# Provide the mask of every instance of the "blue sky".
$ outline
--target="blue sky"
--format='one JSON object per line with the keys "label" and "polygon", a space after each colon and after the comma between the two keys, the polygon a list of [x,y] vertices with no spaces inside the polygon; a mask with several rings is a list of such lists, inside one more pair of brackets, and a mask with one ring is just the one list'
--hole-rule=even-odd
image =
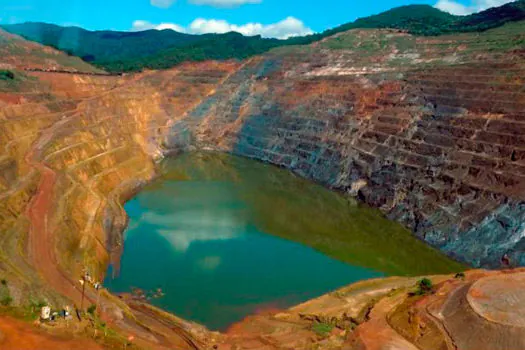
{"label": "blue sky", "polygon": [[381,0],[369,1],[347,0],[325,0],[321,1],[305,0],[83,0],[0,0],[0,23],[15,23],[27,21],[40,21],[65,25],[75,25],[92,30],[108,29],[125,31],[155,28],[159,29],[168,28],[191,33],[222,32],[233,30],[249,35],[258,34],[269,37],[284,37],[322,31],[359,18],[384,11],[393,7],[415,3],[428,4],[456,14],[466,14],[508,2],[508,0],[423,0]]}

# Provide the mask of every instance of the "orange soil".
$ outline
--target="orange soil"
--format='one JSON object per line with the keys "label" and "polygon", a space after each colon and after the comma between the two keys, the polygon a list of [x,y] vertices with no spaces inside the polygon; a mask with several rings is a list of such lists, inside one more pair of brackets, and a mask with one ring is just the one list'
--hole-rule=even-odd
{"label": "orange soil", "polygon": [[24,100],[22,96],[14,94],[0,92],[0,102],[4,102],[8,104],[21,104],[23,101]]}
{"label": "orange soil", "polygon": [[53,288],[62,294],[68,297],[80,306],[82,296],[81,290],[76,288],[75,284],[58,268],[55,252],[54,236],[49,226],[48,218],[48,214],[52,207],[53,196],[56,179],[56,174],[50,169],[35,160],[38,156],[38,153],[42,148],[51,138],[55,129],[67,121],[67,119],[57,123],[49,129],[45,130],[39,140],[34,144],[32,149],[26,157],[29,163],[39,170],[41,178],[37,193],[33,198],[28,208],[27,213],[31,223],[31,227],[29,237],[29,248],[30,256],[36,269]]}
{"label": "orange soil", "polygon": [[58,349],[79,350],[102,349],[102,347],[92,340],[81,338],[71,339],[70,335],[65,339],[44,332],[22,321],[17,320],[10,317],[0,317],[0,348],[6,350],[38,349],[42,350],[49,349],[57,350]]}
{"label": "orange soil", "polygon": [[[57,174],[42,161],[42,151],[57,133],[61,129],[67,125],[72,119],[78,117],[78,105],[70,116],[60,120],[47,129],[42,130],[40,137],[34,143],[25,158],[26,162],[36,169],[41,175],[37,191],[31,200],[26,210],[26,214],[31,224],[28,240],[28,247],[29,257],[36,270],[49,286],[73,302],[77,308],[81,306],[82,290],[79,282],[60,268],[56,254],[56,238],[51,219],[56,191]],[[136,336],[135,343],[148,348],[196,348],[191,338],[184,330],[168,328],[153,324],[154,329],[147,330],[126,318],[122,320],[116,320],[104,312],[103,304],[112,304],[105,297],[101,297],[100,303],[101,307],[101,319],[111,324],[120,330]],[[84,306],[94,304],[97,297],[91,288],[85,288]],[[84,100],[94,99],[108,93],[107,91]],[[126,83],[130,84],[137,80],[138,75]],[[139,309],[139,316],[144,316]],[[17,343],[13,339],[13,344]]]}

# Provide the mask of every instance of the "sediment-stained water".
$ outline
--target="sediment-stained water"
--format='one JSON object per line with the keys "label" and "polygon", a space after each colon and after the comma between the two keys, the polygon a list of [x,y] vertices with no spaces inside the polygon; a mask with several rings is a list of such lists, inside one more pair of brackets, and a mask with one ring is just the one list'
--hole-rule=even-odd
{"label": "sediment-stained water", "polygon": [[112,292],[129,292],[133,288],[139,288],[151,296],[160,288],[165,295],[159,298],[151,297],[151,302],[177,315],[203,324],[212,329],[221,330],[250,314],[264,310],[286,308],[359,280],[388,275],[418,275],[460,271],[462,266],[422,243],[398,224],[387,220],[376,210],[358,204],[354,201],[294,175],[288,171],[247,159],[216,153],[189,153],[165,161],[162,166],[164,175],[142,191],[124,206],[131,220],[125,234],[125,244],[119,274],[113,278],[110,268],[105,284]]}

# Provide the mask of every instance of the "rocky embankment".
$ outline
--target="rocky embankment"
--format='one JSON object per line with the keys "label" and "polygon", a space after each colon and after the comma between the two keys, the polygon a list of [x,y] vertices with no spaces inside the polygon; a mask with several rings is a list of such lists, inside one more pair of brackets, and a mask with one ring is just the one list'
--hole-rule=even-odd
{"label": "rocky embankment", "polygon": [[173,127],[168,146],[177,147],[186,141],[176,136],[185,127],[193,129],[193,144],[212,147],[276,164],[330,187],[355,195],[372,206],[380,208],[388,217],[400,221],[422,239],[453,257],[474,266],[496,268],[501,266],[501,258],[507,253],[512,265],[525,265],[525,113],[525,54],[521,45],[524,39],[524,23],[518,22],[485,33],[424,38],[387,30],[358,30],[340,34],[309,47],[284,48],[252,60],[218,88],[216,93],[189,114],[189,121],[182,121]]}
{"label": "rocky embankment", "polygon": [[421,289],[418,278],[401,278],[397,277],[359,282],[279,313],[249,317],[242,322],[232,327],[224,337],[217,340],[219,350],[242,349],[355,349],[450,350],[454,349],[469,350],[501,350],[525,348],[525,330],[523,317],[525,270],[502,272],[472,271],[454,276],[433,276],[429,279],[431,286],[426,291]]}
{"label": "rocky embankment", "polygon": [[[13,305],[23,306],[27,300],[45,299],[54,304],[80,303],[79,277],[85,269],[101,280],[111,259],[117,263],[126,219],[121,204],[131,193],[155,176],[155,161],[169,152],[195,148],[212,148],[266,161],[289,169],[305,177],[356,196],[412,229],[417,236],[456,258],[476,266],[499,267],[502,255],[507,254],[511,265],[525,265],[524,243],[525,109],[525,55],[523,51],[524,23],[518,22],[485,33],[421,38],[390,30],[356,30],[340,34],[310,46],[282,48],[244,62],[208,62],[182,65],[164,72],[150,71],[131,76],[113,76],[24,71],[31,68],[69,71],[83,70],[85,64],[58,52],[0,32],[2,52],[9,52],[9,61],[1,66],[16,73],[0,79],[0,232],[0,271],[7,282]],[[231,340],[139,304],[126,304],[105,293],[100,306],[104,318],[122,332],[135,334],[145,346],[196,348],[219,343],[227,347]],[[344,334],[343,343],[363,348],[367,336],[365,323],[354,332]],[[439,288],[446,299],[459,294]],[[95,292],[88,288],[87,302],[95,301]],[[453,333],[454,324],[449,323],[444,334]],[[408,333],[403,339],[418,343]],[[473,306],[476,312],[483,313],[482,306]],[[387,305],[376,312],[392,311]],[[413,287],[413,278],[405,281]],[[386,327],[382,320],[376,327]]]}

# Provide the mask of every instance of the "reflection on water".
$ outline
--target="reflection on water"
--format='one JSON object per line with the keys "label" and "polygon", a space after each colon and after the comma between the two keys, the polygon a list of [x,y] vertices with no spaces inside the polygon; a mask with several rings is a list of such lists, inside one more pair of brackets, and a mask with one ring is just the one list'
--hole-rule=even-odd
{"label": "reflection on water", "polygon": [[395,274],[419,274],[458,271],[461,267],[415,239],[399,225],[385,220],[377,211],[362,207],[343,197],[277,168],[249,160],[221,154],[195,153],[168,160],[163,164],[165,176],[142,191],[125,206],[130,218],[130,224],[125,234],[125,248],[119,277],[105,281],[109,288],[116,292],[128,291],[134,286],[148,291],[161,287],[167,296],[151,302],[183,317],[203,323],[213,329],[222,329],[247,315],[263,308],[285,308],[355,281],[372,277]]}
{"label": "reflection on water", "polygon": [[[144,225],[149,225],[156,228],[156,232],[164,237],[170,243],[174,250],[182,252],[186,252],[192,242],[214,240],[226,240],[235,238],[242,236],[246,223],[238,218],[219,211],[208,210],[203,208],[203,209],[182,210],[177,213],[161,215],[150,212],[144,214],[137,222],[137,226]],[[194,219],[198,216],[198,220]]]}

